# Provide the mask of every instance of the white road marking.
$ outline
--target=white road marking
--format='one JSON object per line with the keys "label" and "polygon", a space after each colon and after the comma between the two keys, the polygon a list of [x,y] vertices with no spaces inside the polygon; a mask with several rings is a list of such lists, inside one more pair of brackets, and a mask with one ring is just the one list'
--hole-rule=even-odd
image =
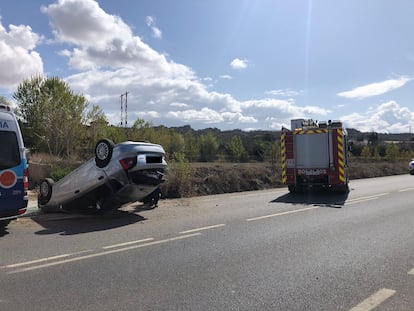
{"label": "white road marking", "polygon": [[414,268],[408,272],[408,274],[413,275],[414,275]]}
{"label": "white road marking", "polygon": [[345,205],[350,205],[364,202],[377,199],[382,196],[388,195],[390,193],[380,193],[382,194],[378,194],[370,196],[358,198],[347,200],[345,203]]}
{"label": "white road marking", "polygon": [[184,234],[196,232],[205,230],[212,229],[225,226],[227,224],[216,224],[218,225],[214,225],[203,227],[192,229],[180,232],[180,234]]}
{"label": "white road marking", "polygon": [[357,200],[351,202],[347,202],[346,201],[345,206],[347,205],[351,205],[360,203],[374,200],[378,199],[380,197],[375,197],[373,198],[369,198]]}
{"label": "white road marking", "polygon": [[374,294],[363,301],[355,307],[349,310],[350,311],[368,311],[372,310],[378,306],[387,299],[394,295],[396,292],[395,290],[383,288]]}
{"label": "white road marking", "polygon": [[398,190],[398,192],[403,192],[410,191],[414,190],[414,188],[408,188],[404,189]]}
{"label": "white road marking", "polygon": [[161,244],[178,240],[184,239],[201,235],[201,233],[196,233],[187,235],[175,237],[162,240],[145,243],[118,249],[110,250],[98,253],[82,256],[54,262],[44,264],[15,270],[7,272],[7,274],[13,274],[25,272],[40,269],[63,264],[94,258],[111,254],[127,251],[153,245]]}
{"label": "white road marking", "polygon": [[35,260],[24,262],[13,264],[8,265],[1,267],[0,268],[3,269],[8,269],[15,268],[28,265],[39,263],[47,261],[50,261],[58,259],[65,258],[89,252],[91,252],[94,250],[85,250],[83,251],[77,252],[59,255],[48,257],[43,258]]}
{"label": "white road marking", "polygon": [[104,249],[108,249],[120,247],[128,245],[142,243],[142,242],[146,242],[154,240],[154,238],[146,238],[148,239],[144,239],[133,241],[117,244],[101,247]]}
{"label": "white road marking", "polygon": [[301,209],[284,212],[273,214],[262,216],[246,219],[246,221],[252,221],[264,219],[274,217],[290,214],[306,211],[316,209],[320,207],[318,206],[313,206],[315,207],[310,207]]}

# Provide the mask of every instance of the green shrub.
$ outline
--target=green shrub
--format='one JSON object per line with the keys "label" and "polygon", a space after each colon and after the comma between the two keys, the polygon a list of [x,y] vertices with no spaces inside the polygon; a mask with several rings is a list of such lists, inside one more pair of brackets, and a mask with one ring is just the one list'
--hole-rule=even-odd
{"label": "green shrub", "polygon": [[61,179],[72,171],[76,168],[76,166],[72,164],[60,163],[56,163],[54,164],[53,164],[51,169],[50,176],[55,182]]}
{"label": "green shrub", "polygon": [[175,152],[173,155],[173,160],[170,166],[167,177],[167,182],[163,190],[165,197],[181,197],[186,196],[191,193],[191,178],[193,174],[193,170],[189,161],[185,158],[184,153]]}

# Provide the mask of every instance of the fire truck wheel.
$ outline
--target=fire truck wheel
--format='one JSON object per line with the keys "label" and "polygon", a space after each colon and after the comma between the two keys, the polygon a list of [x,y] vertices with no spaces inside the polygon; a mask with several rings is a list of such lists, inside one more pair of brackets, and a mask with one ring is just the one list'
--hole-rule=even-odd
{"label": "fire truck wheel", "polygon": [[294,193],[300,193],[302,189],[301,188],[300,186],[289,185],[288,188],[289,192]]}
{"label": "fire truck wheel", "polygon": [[340,186],[335,186],[332,190],[337,193],[340,194],[346,194],[349,190],[349,189],[348,185],[342,185]]}

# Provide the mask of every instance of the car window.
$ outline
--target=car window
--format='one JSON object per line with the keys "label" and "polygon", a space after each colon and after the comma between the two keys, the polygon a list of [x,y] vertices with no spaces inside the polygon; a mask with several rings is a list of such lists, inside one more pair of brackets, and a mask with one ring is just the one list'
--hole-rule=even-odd
{"label": "car window", "polygon": [[0,131],[0,142],[1,147],[0,158],[0,169],[5,169],[14,167],[20,164],[20,156],[18,143],[17,136],[15,132],[4,131]]}

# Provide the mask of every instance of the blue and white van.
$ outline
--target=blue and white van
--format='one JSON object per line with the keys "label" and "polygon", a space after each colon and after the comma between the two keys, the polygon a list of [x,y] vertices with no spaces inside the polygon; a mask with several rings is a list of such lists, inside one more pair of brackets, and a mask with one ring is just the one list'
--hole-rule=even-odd
{"label": "blue and white van", "polygon": [[16,118],[10,106],[2,104],[0,104],[0,226],[5,226],[12,220],[25,213],[28,202],[28,166],[25,153],[25,149],[20,129]]}

